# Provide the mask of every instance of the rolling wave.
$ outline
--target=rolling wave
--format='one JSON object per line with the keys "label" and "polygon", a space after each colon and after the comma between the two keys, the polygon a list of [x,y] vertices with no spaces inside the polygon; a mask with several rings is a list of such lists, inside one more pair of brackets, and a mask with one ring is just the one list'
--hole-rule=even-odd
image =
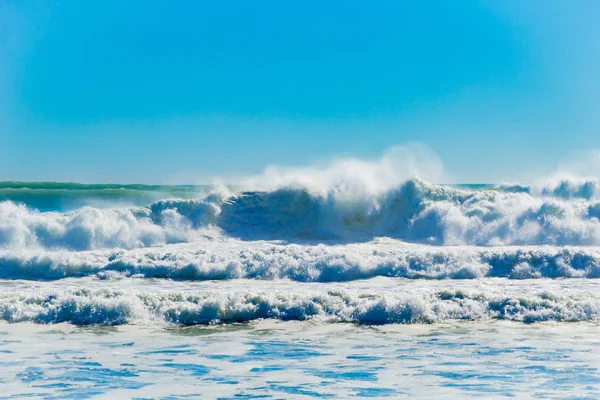
{"label": "rolling wave", "polygon": [[247,322],[262,319],[297,320],[310,320],[322,322],[346,322],[363,324],[416,323],[430,323],[460,320],[481,320],[498,319],[530,323],[541,321],[600,321],[600,299],[597,295],[581,293],[560,295],[545,291],[523,295],[503,295],[464,290],[425,290],[409,293],[400,293],[389,291],[374,293],[353,290],[305,291],[299,293],[276,291],[254,291],[248,290],[229,292],[205,290],[195,293],[170,291],[164,292],[138,292],[130,290],[97,289],[71,289],[39,291],[23,291],[0,293],[0,319],[10,322],[56,323],[67,322],[80,325],[95,324],[107,325],[172,323],[185,325]]}
{"label": "rolling wave", "polygon": [[531,247],[450,247],[412,246],[392,241],[386,244],[369,243],[343,246],[261,245],[247,246],[243,244],[228,242],[219,244],[207,243],[131,250],[75,252],[28,251],[24,252],[0,251],[0,279],[55,280],[66,278],[91,277],[110,279],[129,277],[167,279],[182,281],[198,281],[240,279],[272,280],[285,279],[298,282],[344,282],[377,277],[389,277],[415,279],[474,279],[488,277],[501,277],[511,279],[561,278],[600,278],[600,248],[539,246]]}

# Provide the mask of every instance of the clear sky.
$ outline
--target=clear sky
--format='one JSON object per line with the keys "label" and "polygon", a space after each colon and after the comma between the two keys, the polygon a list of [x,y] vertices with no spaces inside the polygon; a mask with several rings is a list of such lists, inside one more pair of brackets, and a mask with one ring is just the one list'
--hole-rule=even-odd
{"label": "clear sky", "polygon": [[52,1],[0,0],[0,180],[62,180],[90,182],[198,183],[209,177],[257,173],[268,164],[301,165],[337,157],[376,158],[391,146],[411,142],[422,142],[438,154],[451,174],[464,182],[506,181],[549,172],[566,157],[578,152],[600,147],[600,43],[600,1],[507,0],[473,1],[232,1]]}

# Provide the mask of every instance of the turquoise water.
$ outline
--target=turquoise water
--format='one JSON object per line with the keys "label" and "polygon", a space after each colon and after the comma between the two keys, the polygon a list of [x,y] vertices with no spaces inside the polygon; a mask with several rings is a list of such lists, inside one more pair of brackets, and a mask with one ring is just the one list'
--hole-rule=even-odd
{"label": "turquoise water", "polygon": [[210,191],[210,185],[179,185],[175,186],[161,185],[147,185],[133,184],[129,185],[111,184],[88,184],[53,182],[20,182],[2,181],[0,185],[0,201],[9,201],[25,204],[31,208],[43,211],[70,211],[87,205],[100,206],[129,205],[142,206],[163,198],[181,198],[188,199],[200,197]]}

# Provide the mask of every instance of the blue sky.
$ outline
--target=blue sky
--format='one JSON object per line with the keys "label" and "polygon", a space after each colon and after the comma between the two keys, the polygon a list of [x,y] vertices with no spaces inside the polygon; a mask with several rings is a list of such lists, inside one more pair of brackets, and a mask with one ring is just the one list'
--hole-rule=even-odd
{"label": "blue sky", "polygon": [[548,173],[566,157],[581,150],[600,148],[600,81],[600,27],[595,21],[600,12],[600,1],[443,1],[313,2],[87,1],[0,1],[0,180],[63,180],[91,182],[197,183],[215,175],[226,176],[260,172],[267,164],[302,165],[337,157],[378,158],[388,147],[409,142],[422,142],[438,154],[451,174],[463,182],[507,181]]}

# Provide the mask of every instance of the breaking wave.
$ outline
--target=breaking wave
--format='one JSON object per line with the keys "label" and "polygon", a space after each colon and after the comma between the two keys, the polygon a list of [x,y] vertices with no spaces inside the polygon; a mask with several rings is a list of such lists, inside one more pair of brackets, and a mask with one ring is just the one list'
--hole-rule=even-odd
{"label": "breaking wave", "polygon": [[170,199],[156,201],[147,206],[107,208],[86,206],[69,212],[41,212],[24,204],[11,201],[0,202],[0,246],[9,249],[40,248],[47,249],[86,250],[108,248],[129,249],[195,241],[209,230],[224,236],[248,240],[281,240],[294,243],[311,242],[363,242],[379,237],[388,237],[409,242],[437,245],[596,245],[600,244],[600,204],[597,181],[565,181],[539,188],[510,185],[472,189],[430,184],[418,179],[411,179],[399,185],[370,191],[344,181],[333,184],[324,192],[289,186],[269,191],[212,194],[202,199]]}
{"label": "breaking wave", "polygon": [[237,291],[233,292],[203,291],[198,293],[174,292],[139,292],[108,289],[69,289],[60,291],[52,290],[41,293],[22,292],[0,293],[0,319],[10,322],[25,322],[52,323],[67,322],[80,325],[93,324],[115,325],[137,323],[172,323],[185,325],[245,322],[263,319],[296,320],[310,320],[324,322],[347,322],[363,324],[412,323],[431,323],[458,320],[481,320],[496,319],[525,322],[552,321],[600,321],[600,298],[592,294],[578,294],[560,295],[545,291],[524,295],[487,294],[475,291],[455,290],[429,290],[411,293],[382,292],[377,294],[351,290],[336,290],[294,293],[275,291]]}
{"label": "breaking wave", "polygon": [[217,246],[213,244],[131,250],[84,252],[59,252],[37,251],[0,253],[0,279],[53,280],[91,276],[101,279],[115,279],[129,277],[198,281],[238,279],[276,280],[285,279],[300,282],[342,282],[379,277],[419,279],[474,279],[488,277],[500,277],[512,279],[557,278],[600,278],[600,248],[539,246],[535,247],[450,247],[410,246],[392,242],[387,245],[361,244],[346,246],[318,246],[284,245],[243,246],[235,245]]}

